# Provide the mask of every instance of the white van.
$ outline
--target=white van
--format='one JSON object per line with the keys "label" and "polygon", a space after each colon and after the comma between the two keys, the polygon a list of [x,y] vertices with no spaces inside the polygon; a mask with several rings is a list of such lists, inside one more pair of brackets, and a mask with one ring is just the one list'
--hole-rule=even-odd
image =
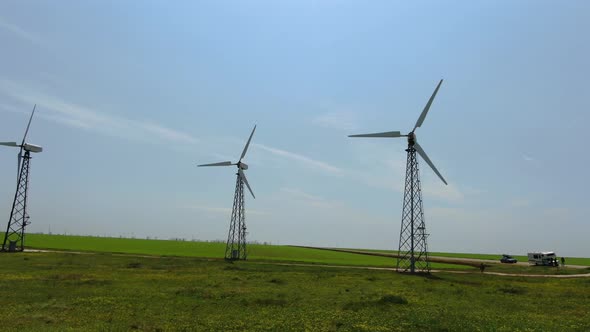
{"label": "white van", "polygon": [[553,266],[557,266],[559,265],[556,254],[553,252],[534,252],[532,253],[528,253],[528,262],[532,265]]}

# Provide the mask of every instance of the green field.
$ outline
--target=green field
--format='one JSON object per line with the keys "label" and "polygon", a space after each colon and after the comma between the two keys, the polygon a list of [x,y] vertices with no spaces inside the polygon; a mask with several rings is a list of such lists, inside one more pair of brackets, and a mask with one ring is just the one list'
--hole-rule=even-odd
{"label": "green field", "polygon": [[464,274],[440,273],[430,277],[406,275],[385,271],[319,267],[280,266],[258,262],[228,262],[187,257],[136,257],[108,254],[41,253],[0,254],[0,285],[3,289],[2,304],[3,331],[122,331],[133,330],[156,331],[404,331],[590,331],[590,316],[586,313],[590,297],[590,278],[569,279],[502,277],[473,273]]}
{"label": "green field", "polygon": [[[26,239],[27,247],[32,248],[78,251],[101,252],[164,256],[197,257],[218,259],[224,257],[225,243],[136,239],[80,236],[49,235],[43,234],[28,234]],[[250,260],[297,262],[306,263],[340,265],[363,266],[390,267],[395,266],[395,260],[387,257],[368,256],[288,246],[268,245],[249,245],[248,250]],[[488,254],[446,253],[431,252],[432,256],[499,260],[502,255]],[[431,263],[432,269],[474,269],[466,266],[451,264]],[[590,266],[590,258],[579,258],[567,257],[566,264]],[[362,249],[364,251],[384,253],[395,253],[395,251]],[[526,262],[526,256],[513,256],[522,262]]]}
{"label": "green field", "polygon": [[[37,234],[29,234],[26,239],[27,247],[33,248],[79,251],[119,253],[145,255],[191,257],[211,258],[218,259],[224,257],[225,243],[134,239],[79,236],[48,235]],[[287,246],[265,245],[248,245],[248,259],[254,261],[279,261],[339,265],[389,267],[393,267],[396,262],[393,258],[369,256]],[[460,265],[432,263],[432,267],[436,269],[473,269],[473,268]]]}

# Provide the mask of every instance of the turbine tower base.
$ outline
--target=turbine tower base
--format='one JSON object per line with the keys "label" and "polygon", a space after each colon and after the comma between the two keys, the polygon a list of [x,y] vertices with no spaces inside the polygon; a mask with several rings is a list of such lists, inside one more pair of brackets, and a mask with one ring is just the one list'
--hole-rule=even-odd
{"label": "turbine tower base", "polygon": [[246,231],[245,216],[244,193],[244,183],[242,178],[238,172],[237,175],[236,186],[231,218],[225,253],[225,259],[230,261],[239,260],[246,260],[247,256],[246,249]]}
{"label": "turbine tower base", "polygon": [[24,249],[25,227],[29,224],[29,216],[27,212],[27,200],[30,164],[30,152],[26,150],[22,158],[22,162],[18,179],[17,187],[7,228],[4,238],[1,251],[6,252],[22,252]]}
{"label": "turbine tower base", "polygon": [[416,157],[416,150],[411,143],[407,150],[407,159],[406,176],[399,246],[398,256],[396,268],[397,272],[424,273],[430,273],[430,267],[427,248],[427,235],[425,232],[425,225],[421,192],[421,183],[419,177],[419,169]]}

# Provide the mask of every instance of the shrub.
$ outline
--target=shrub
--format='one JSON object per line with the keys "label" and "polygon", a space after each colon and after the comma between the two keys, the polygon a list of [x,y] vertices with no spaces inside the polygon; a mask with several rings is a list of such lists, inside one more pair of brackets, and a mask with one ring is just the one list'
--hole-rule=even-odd
{"label": "shrub", "polygon": [[395,295],[383,295],[377,302],[380,304],[407,304],[408,302],[404,297]]}
{"label": "shrub", "polygon": [[502,287],[498,289],[501,292],[507,294],[511,294],[520,295],[526,293],[526,291],[525,289],[511,286],[509,287]]}
{"label": "shrub", "polygon": [[141,268],[143,265],[141,263],[137,262],[132,262],[127,264],[127,268],[134,269]]}
{"label": "shrub", "polygon": [[269,281],[271,283],[273,283],[278,285],[282,285],[286,282],[280,279],[274,278]]}

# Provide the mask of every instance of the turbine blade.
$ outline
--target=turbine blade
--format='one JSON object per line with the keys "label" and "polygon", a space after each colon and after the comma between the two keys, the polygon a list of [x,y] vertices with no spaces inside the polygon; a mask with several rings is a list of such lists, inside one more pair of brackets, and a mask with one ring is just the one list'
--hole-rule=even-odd
{"label": "turbine blade", "polygon": [[22,147],[21,150],[19,152],[17,159],[17,185],[19,180],[21,168],[22,151]]}
{"label": "turbine blade", "polygon": [[350,135],[347,137],[375,137],[392,138],[405,136],[406,135],[401,135],[400,131],[392,131],[390,132],[386,132],[367,134]]}
{"label": "turbine blade", "polygon": [[415,149],[426,162],[444,183],[447,185],[447,182],[436,168],[425,152],[417,142],[415,142],[414,147]]}
{"label": "turbine blade", "polygon": [[198,165],[198,167],[211,166],[228,166],[235,165],[228,161],[223,161],[225,162],[212,163],[208,164],[204,164]]}
{"label": "turbine blade", "polygon": [[239,169],[238,171],[239,175],[242,179],[246,185],[248,189],[253,197],[254,199],[255,197],[255,196],[249,184],[245,175],[245,174],[242,169]]}
{"label": "turbine blade", "polygon": [[422,124],[425,118],[434,99],[443,81],[442,78],[433,93],[417,121],[413,131],[412,132],[416,130],[416,128],[420,127]]}
{"label": "turbine blade", "polygon": [[0,145],[14,147],[18,147],[19,145],[18,146],[17,142],[0,142]]}
{"label": "turbine blade", "polygon": [[252,138],[256,129],[256,125],[255,125],[247,142],[247,143],[244,148],[240,158],[239,161],[241,161],[245,156]]}
{"label": "turbine blade", "polygon": [[35,112],[36,106],[36,104],[35,104],[31,115],[24,135],[23,138],[21,145],[24,145],[26,138],[27,135],[29,130],[32,119]]}

